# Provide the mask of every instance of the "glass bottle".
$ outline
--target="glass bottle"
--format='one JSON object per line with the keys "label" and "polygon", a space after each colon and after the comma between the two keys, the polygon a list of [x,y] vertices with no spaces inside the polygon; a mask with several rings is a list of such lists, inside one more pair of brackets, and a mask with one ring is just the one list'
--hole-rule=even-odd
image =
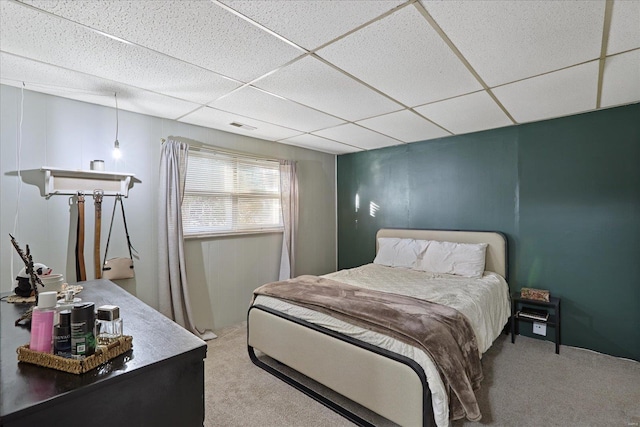
{"label": "glass bottle", "polygon": [[104,305],[97,308],[97,323],[96,327],[98,340],[98,345],[108,345],[118,340],[123,335],[123,323],[119,313],[119,307],[114,305]]}

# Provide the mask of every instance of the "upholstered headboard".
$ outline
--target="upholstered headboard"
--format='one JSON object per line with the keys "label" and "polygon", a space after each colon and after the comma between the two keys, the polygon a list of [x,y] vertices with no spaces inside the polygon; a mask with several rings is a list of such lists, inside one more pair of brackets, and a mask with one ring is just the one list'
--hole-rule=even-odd
{"label": "upholstered headboard", "polygon": [[508,261],[507,240],[505,235],[499,232],[452,230],[405,229],[381,229],[377,232],[376,239],[376,254],[378,249],[378,242],[377,238],[382,237],[410,238],[422,240],[430,240],[463,243],[487,243],[485,270],[495,272],[501,275],[508,280]]}

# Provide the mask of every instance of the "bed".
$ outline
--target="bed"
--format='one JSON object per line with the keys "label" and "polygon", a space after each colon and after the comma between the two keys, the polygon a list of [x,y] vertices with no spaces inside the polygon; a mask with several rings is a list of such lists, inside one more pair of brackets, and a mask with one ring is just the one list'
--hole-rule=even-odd
{"label": "bed", "polygon": [[[265,295],[257,295],[249,309],[247,323],[248,349],[252,362],[360,425],[372,424],[262,360],[256,354],[256,350],[327,387],[383,417],[402,426],[449,426],[450,390],[443,380],[440,368],[434,364],[431,353],[375,328],[369,328],[323,311]],[[457,310],[469,321],[477,344],[476,356],[478,360],[504,329],[510,314],[508,278],[507,244],[505,236],[498,232],[485,232],[438,230],[380,229],[376,237],[376,260],[380,259],[379,243],[394,239],[486,245],[482,278],[469,278],[374,263],[321,276],[329,283],[339,282],[347,286],[356,286],[389,293],[390,283],[395,293],[414,298],[426,299]]]}

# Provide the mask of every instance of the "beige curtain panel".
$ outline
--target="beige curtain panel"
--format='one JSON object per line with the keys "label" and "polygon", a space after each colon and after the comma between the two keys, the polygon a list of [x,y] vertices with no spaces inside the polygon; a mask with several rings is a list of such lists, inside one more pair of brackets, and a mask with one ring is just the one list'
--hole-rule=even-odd
{"label": "beige curtain panel", "polygon": [[186,270],[181,208],[183,198],[189,147],[187,143],[175,141],[169,139],[163,143],[161,151],[160,172],[160,185],[158,211],[159,285],[159,311],[204,340],[216,338],[215,334],[209,330],[200,331],[194,323],[189,296]]}
{"label": "beige curtain panel", "polygon": [[298,190],[297,165],[295,161],[285,160],[280,160],[280,179],[281,201],[282,216],[284,229],[279,280],[284,280],[295,277],[295,243],[297,234],[298,214]]}

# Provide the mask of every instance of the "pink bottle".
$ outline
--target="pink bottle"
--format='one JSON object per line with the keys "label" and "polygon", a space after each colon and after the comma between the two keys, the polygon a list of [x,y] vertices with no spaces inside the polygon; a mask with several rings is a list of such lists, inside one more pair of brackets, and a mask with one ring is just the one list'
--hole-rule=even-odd
{"label": "pink bottle", "polygon": [[41,292],[38,298],[38,306],[34,308],[32,314],[31,329],[30,350],[47,353],[52,353],[53,330],[55,310],[57,299],[57,292]]}

